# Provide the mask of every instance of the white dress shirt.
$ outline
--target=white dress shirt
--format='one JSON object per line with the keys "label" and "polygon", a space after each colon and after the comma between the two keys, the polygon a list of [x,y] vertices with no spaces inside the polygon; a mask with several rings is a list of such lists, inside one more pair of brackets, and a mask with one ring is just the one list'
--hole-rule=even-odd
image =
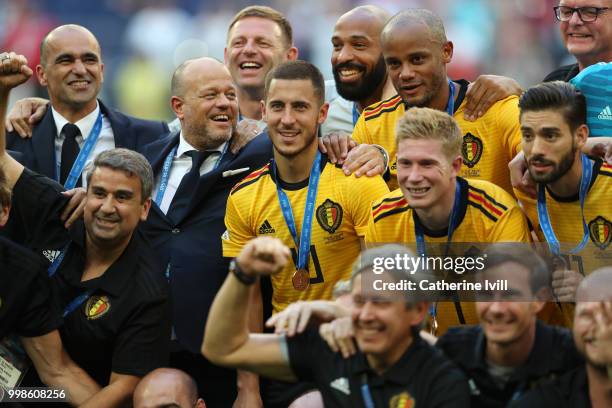
{"label": "white dress shirt", "polygon": [[[104,151],[115,148],[115,144],[113,132],[109,120],[104,114],[102,117],[102,127],[97,141],[92,151],[87,159],[82,175],[82,185],[86,188],[86,172],[85,170],[98,154]],[[65,137],[62,131],[64,126],[70,122],[66,119],[52,107],[52,114],[56,125],[57,133],[55,140],[56,175],[60,175],[62,145]],[[75,123],[74,124],[79,128],[81,135],[77,136],[76,140],[82,150],[85,141],[90,135],[100,110],[99,104],[97,104],[95,109],[89,114]]]}
{"label": "white dress shirt", "polygon": [[[172,201],[184,175],[190,171],[192,166],[192,158],[184,153],[191,151],[197,150],[185,140],[181,132],[179,139],[179,144],[175,155],[171,165],[168,182],[163,197],[159,206],[163,213],[166,214],[171,205]],[[215,148],[206,151],[214,152],[205,159],[200,168],[200,175],[203,175],[213,170],[221,158],[222,154],[226,147],[226,142]],[[155,188],[153,194],[153,198],[155,199],[159,190],[160,181],[162,172],[155,179]]]}

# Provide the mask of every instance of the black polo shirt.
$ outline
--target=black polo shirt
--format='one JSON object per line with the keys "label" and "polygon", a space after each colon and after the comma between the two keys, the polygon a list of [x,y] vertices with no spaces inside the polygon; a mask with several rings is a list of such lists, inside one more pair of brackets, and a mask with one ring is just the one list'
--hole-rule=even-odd
{"label": "black polo shirt", "polygon": [[377,375],[369,366],[364,354],[360,352],[345,360],[340,353],[334,353],[322,339],[316,330],[310,329],[300,335],[287,339],[288,352],[291,368],[300,381],[310,381],[315,383],[322,395],[326,408],[341,407],[365,407],[362,395],[362,385],[367,384],[375,407],[468,407],[470,403],[468,384],[462,372],[438,350],[424,342],[419,336],[415,337],[412,343],[397,363],[381,375]]}
{"label": "black polo shirt", "polygon": [[40,256],[0,236],[0,339],[11,333],[26,337],[35,337],[44,335],[58,328],[62,323],[54,301],[52,301],[49,280],[46,273],[48,265]]}
{"label": "black polo shirt", "polygon": [[515,408],[521,407],[522,408],[560,407],[569,408],[587,408],[592,406],[589,395],[588,379],[585,366],[583,365],[556,379],[550,384],[534,389],[527,393],[519,400],[512,403],[508,406]]}
{"label": "black polo shirt", "polygon": [[100,277],[83,282],[80,281],[85,265],[85,228],[82,221],[77,221],[66,235],[62,222],[57,220],[66,200],[57,191],[55,182],[35,174],[26,169],[15,186],[13,204],[19,208],[19,215],[26,220],[21,227],[32,246],[38,250],[43,249],[50,258],[57,256],[59,251],[50,251],[67,246],[59,237],[66,236],[69,243],[64,257],[56,274],[51,278],[53,289],[57,291],[57,305],[60,312],[81,295],[89,291],[90,295],[64,318],[64,324],[60,331],[64,346],[75,362],[84,369],[101,385],[108,384],[111,372],[141,376],[156,368],[167,364],[170,334],[170,305],[162,266],[155,262],[155,254],[139,231],[135,231],[130,242],[120,257]]}
{"label": "black polo shirt", "polygon": [[457,327],[451,328],[437,341],[436,345],[463,370],[469,380],[473,407],[505,407],[511,400],[519,398],[523,393],[550,379],[563,374],[582,363],[582,359],[575,348],[570,331],[566,329],[547,325],[537,321],[534,345],[526,362],[512,373],[507,383],[502,388],[488,372],[485,353],[486,349],[486,340],[483,331],[480,326]]}
{"label": "black polo shirt", "polygon": [[568,82],[573,78],[580,72],[579,67],[577,63],[574,64],[566,65],[559,68],[550,73],[544,78],[543,82],[557,81],[557,80],[561,81]]}

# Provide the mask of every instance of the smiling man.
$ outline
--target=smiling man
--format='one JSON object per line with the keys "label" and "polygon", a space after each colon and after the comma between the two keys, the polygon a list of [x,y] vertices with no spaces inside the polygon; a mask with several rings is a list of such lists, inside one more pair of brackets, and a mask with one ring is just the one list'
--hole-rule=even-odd
{"label": "smiling man", "polygon": [[[254,283],[262,276],[278,273],[290,262],[291,251],[278,240],[267,237],[259,237],[245,245],[235,261],[235,265],[215,299],[206,331],[203,353],[218,364],[249,369],[269,377],[287,381],[311,381],[320,390],[326,407],[370,407],[403,406],[436,407],[469,407],[469,391],[464,377],[441,353],[425,343],[418,334],[418,328],[427,314],[427,303],[410,298],[406,293],[391,294],[387,293],[373,294],[371,290],[366,290],[367,275],[371,275],[375,259],[383,257],[392,257],[397,254],[414,256],[404,248],[394,245],[377,248],[363,252],[354,265],[351,275],[352,319],[359,350],[357,354],[347,359],[331,350],[316,330],[310,329],[294,337],[272,334],[250,334],[246,324],[249,299]],[[414,281],[414,277],[402,269],[390,269],[379,277],[386,282]]]}
{"label": "smiling man", "polygon": [[138,151],[145,145],[155,140],[168,129],[165,124],[133,118],[106,107],[98,98],[104,79],[104,66],[100,47],[94,35],[84,27],[77,25],[63,25],[52,30],[41,42],[41,64],[36,67],[36,74],[41,85],[47,88],[52,107],[33,128],[31,138],[23,139],[15,132],[7,134],[7,148],[18,153],[17,159],[29,169],[53,179],[70,189],[84,181],[83,170],[98,153],[117,147],[123,147]]}
{"label": "smiling man", "polygon": [[561,67],[547,75],[544,81],[562,80],[567,82],[578,74],[581,70],[595,63],[612,61],[612,0],[561,0],[558,6],[554,8],[555,17],[559,22],[559,28],[562,40],[568,52],[576,58],[576,63]]}
{"label": "smiling man", "polygon": [[[55,307],[62,312],[64,323],[60,330],[62,341],[71,358],[104,388],[85,403],[91,406],[116,406],[129,402],[133,391],[141,376],[167,362],[170,327],[168,294],[160,266],[155,264],[155,254],[137,229],[138,224],[147,218],[151,202],[152,168],[140,154],[124,149],[112,149],[97,155],[87,176],[88,187],[83,221],[78,221],[67,231],[59,217],[67,201],[60,185],[25,168],[11,157],[5,150],[4,126],[0,126],[0,163],[6,174],[7,186],[13,193],[11,217],[27,239],[24,246],[36,251],[44,251],[52,262],[48,272],[53,290],[57,294]],[[0,57],[2,68],[0,72],[0,116],[4,116],[10,90],[27,80],[30,73],[24,56],[2,53]],[[36,384],[25,382],[22,386]]]}
{"label": "smiling man", "polygon": [[260,103],[264,95],[264,83],[267,73],[280,63],[296,59],[298,54],[297,48],[293,46],[293,40],[292,27],[286,18],[279,12],[269,7],[263,6],[249,6],[237,13],[228,27],[227,43],[224,53],[224,60],[237,86],[240,106],[240,112],[244,117],[257,120],[261,119]]}
{"label": "smiling man", "polygon": [[487,249],[486,271],[482,272],[478,282],[501,280],[507,281],[508,289],[501,291],[484,291],[477,294],[476,308],[480,324],[476,326],[452,328],[437,341],[436,345],[463,370],[471,384],[472,407],[503,407],[543,381],[557,376],[578,366],[581,360],[574,346],[569,330],[543,324],[537,320],[536,315],[544,306],[551,275],[544,261],[530,247],[513,244],[496,244]]}
{"label": "smiling man", "polygon": [[326,156],[319,154],[317,137],[319,125],[325,120],[328,106],[324,101],[324,81],[318,69],[311,64],[303,61],[282,63],[266,76],[266,94],[261,106],[273,147],[273,161],[249,175],[234,187],[228,199],[225,221],[227,230],[223,237],[223,253],[226,258],[235,257],[250,239],[263,235],[276,236],[293,249],[294,262],[272,278],[272,305],[275,312],[281,311],[292,302],[308,299],[330,299],[335,283],[348,277],[350,263],[358,256],[365,231],[371,202],[389,191],[380,176],[360,178],[345,175],[342,170],[329,163]]}
{"label": "smiling man", "polygon": [[[398,121],[396,134],[397,164],[397,175],[400,188],[377,200],[373,205],[366,238],[366,245],[378,245],[391,242],[416,243],[420,253],[425,252],[429,243],[438,248],[442,244],[457,243],[530,242],[530,237],[526,220],[513,198],[501,188],[487,181],[459,178],[462,163],[461,148],[462,138],[457,122],[446,113],[428,108],[411,108]],[[436,321],[439,326],[439,333],[445,332],[448,327],[460,324],[474,324],[478,322],[472,303],[439,303]]]}
{"label": "smiling man", "polygon": [[576,299],[576,312],[574,317],[573,336],[576,347],[585,360],[584,364],[560,377],[550,384],[531,391],[522,399],[511,405],[513,407],[583,407],[603,408],[612,406],[612,268],[608,267],[595,271],[582,282],[578,288]]}

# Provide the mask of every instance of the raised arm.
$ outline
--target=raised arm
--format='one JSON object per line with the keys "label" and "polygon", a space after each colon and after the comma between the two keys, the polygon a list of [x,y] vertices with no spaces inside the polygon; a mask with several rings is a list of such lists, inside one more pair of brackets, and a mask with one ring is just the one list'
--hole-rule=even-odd
{"label": "raised arm", "polygon": [[[278,238],[260,237],[248,242],[235,260],[239,272],[229,274],[213,302],[207,323],[201,352],[214,364],[252,371],[259,374],[285,381],[295,381],[296,377],[290,368],[287,349],[284,336],[272,334],[250,334],[248,328],[249,315],[248,308],[254,287],[244,282],[254,281],[260,276],[280,272],[291,256],[289,250]],[[240,274],[241,280],[236,276]]]}
{"label": "raised arm", "polygon": [[[14,88],[27,81],[33,72],[27,65],[27,60],[24,56],[6,52],[0,54],[0,122],[3,122],[6,113],[10,91]],[[3,123],[0,123],[0,164],[3,168],[5,172],[9,188],[12,189],[23,171],[23,166],[9,156],[6,150],[6,132]]]}

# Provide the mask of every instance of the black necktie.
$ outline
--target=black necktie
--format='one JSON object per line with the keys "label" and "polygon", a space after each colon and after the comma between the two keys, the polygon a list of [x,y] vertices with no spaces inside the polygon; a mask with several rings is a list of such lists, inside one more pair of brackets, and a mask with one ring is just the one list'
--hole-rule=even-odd
{"label": "black necktie", "polygon": [[167,215],[177,222],[181,214],[188,206],[193,192],[198,184],[200,176],[200,168],[205,159],[213,152],[202,152],[193,150],[185,153],[185,154],[192,157],[192,166],[189,172],[184,175],[177,189],[170,206]]}
{"label": "black necktie", "polygon": [[75,124],[68,123],[63,127],[62,131],[64,135],[64,141],[62,145],[60,173],[60,182],[63,186],[80,151],[79,145],[76,139],[77,136],[82,135],[79,129]]}

